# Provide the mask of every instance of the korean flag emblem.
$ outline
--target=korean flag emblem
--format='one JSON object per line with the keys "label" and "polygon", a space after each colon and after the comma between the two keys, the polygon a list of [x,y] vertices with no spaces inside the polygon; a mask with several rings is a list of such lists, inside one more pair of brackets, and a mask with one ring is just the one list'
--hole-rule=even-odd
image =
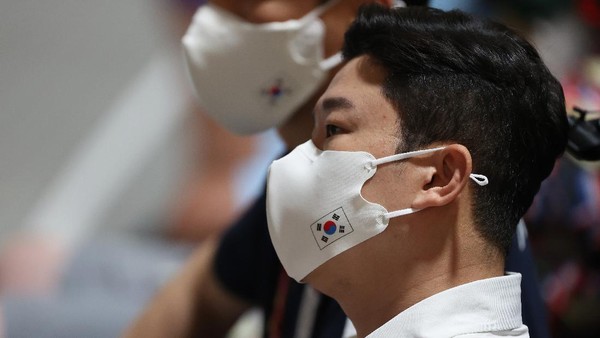
{"label": "korean flag emblem", "polygon": [[317,244],[321,250],[332,243],[353,232],[353,229],[342,207],[340,207],[329,213],[313,223],[310,227]]}
{"label": "korean flag emblem", "polygon": [[269,106],[276,106],[277,104],[293,94],[293,89],[291,89],[296,87],[294,82],[291,77],[286,74],[281,73],[275,77],[263,83],[260,87],[260,91],[261,95],[269,104]]}

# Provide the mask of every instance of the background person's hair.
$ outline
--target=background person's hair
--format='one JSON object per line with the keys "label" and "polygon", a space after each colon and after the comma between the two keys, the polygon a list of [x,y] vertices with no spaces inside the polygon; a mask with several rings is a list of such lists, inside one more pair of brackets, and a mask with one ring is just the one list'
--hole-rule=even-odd
{"label": "background person's hair", "polygon": [[542,182],[550,173],[557,157],[563,152],[566,143],[567,123],[561,84],[552,76],[534,48],[516,33],[503,25],[491,21],[473,17],[460,11],[445,12],[431,8],[417,7],[390,9],[377,5],[369,5],[362,8],[357,18],[346,34],[343,52],[345,60],[367,54],[388,73],[382,89],[386,98],[394,105],[400,116],[402,139],[398,152],[420,149],[434,142],[456,142],[468,147],[473,159],[473,172],[485,175],[489,178],[489,185],[474,189],[473,209],[476,225],[481,235],[506,253],[517,224],[529,207]]}

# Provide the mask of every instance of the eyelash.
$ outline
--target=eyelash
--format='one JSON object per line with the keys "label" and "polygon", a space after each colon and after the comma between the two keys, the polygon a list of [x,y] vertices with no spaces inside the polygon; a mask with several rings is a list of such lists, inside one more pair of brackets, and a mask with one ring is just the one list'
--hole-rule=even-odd
{"label": "eyelash", "polygon": [[326,137],[330,137],[338,134],[344,131],[339,127],[335,125],[329,124],[327,125],[326,126]]}

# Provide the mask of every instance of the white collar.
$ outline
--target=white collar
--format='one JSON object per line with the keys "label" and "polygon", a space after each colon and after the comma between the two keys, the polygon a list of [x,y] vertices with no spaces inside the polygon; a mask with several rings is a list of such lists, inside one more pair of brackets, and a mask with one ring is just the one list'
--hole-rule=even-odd
{"label": "white collar", "polygon": [[400,313],[368,336],[370,338],[398,336],[399,337],[451,337],[462,334],[504,331],[511,331],[522,334],[528,338],[527,327],[522,324],[520,289],[521,275],[517,273],[509,273],[504,276],[475,281],[446,290],[423,300]]}

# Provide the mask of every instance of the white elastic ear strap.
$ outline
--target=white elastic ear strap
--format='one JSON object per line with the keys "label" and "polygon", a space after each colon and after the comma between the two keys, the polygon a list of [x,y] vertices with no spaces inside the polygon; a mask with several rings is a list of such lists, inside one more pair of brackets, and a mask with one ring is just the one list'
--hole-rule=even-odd
{"label": "white elastic ear strap", "polygon": [[[343,60],[342,54],[343,53],[339,52],[327,58],[320,63],[320,68],[324,71],[328,71],[340,64]],[[313,15],[319,16],[328,9],[340,1],[341,0],[331,0],[326,3],[320,6],[314,10]]]}
{"label": "white elastic ear strap", "polygon": [[343,61],[343,57],[341,52],[339,52],[335,54],[320,62],[320,68],[324,71],[328,71],[338,65]]}
{"label": "white elastic ear strap", "polygon": [[489,182],[488,178],[484,175],[478,174],[474,174],[472,173],[469,175],[472,180],[480,186],[484,186],[488,184]]}
{"label": "white elastic ear strap", "polygon": [[[405,159],[417,156],[434,152],[444,149],[446,147],[439,147],[435,148],[409,152],[398,154],[393,155],[377,159],[371,162],[372,167],[382,164]],[[395,217],[403,216],[417,212],[422,209],[406,208],[404,209],[398,210],[386,213],[384,217],[388,219]]]}
{"label": "white elastic ear strap", "polygon": [[[378,165],[391,162],[409,158],[433,152],[438,151],[446,147],[439,147],[437,148],[415,151],[393,155],[374,160],[370,164],[371,167],[374,167]],[[383,215],[388,219],[414,213],[422,209],[409,208],[405,208],[400,210],[389,212]],[[484,175],[471,173],[469,176],[472,180],[480,186],[486,186],[489,182],[488,178]]]}
{"label": "white elastic ear strap", "polygon": [[388,219],[392,218],[406,215],[414,213],[422,209],[407,208],[399,210],[390,212],[384,214],[384,217]]}
{"label": "white elastic ear strap", "polygon": [[[397,217],[414,213],[423,209],[408,208],[390,212],[384,214],[384,217],[388,219],[395,217]],[[484,186],[488,184],[489,182],[487,177],[483,175],[479,174],[471,174],[468,176],[480,186]]]}
{"label": "white elastic ear strap", "polygon": [[[446,147],[438,147],[436,148],[428,149],[409,152],[393,155],[377,159],[371,162],[371,167],[375,167],[381,164],[397,161],[430,153],[444,149]],[[469,176],[472,180],[480,186],[486,186],[489,182],[488,178],[484,175],[471,173]]]}
{"label": "white elastic ear strap", "polygon": [[371,161],[372,166],[376,166],[387,163],[397,161],[430,153],[444,149],[446,147],[440,147],[436,148],[422,150],[414,151],[398,154],[393,155],[384,157]]}

